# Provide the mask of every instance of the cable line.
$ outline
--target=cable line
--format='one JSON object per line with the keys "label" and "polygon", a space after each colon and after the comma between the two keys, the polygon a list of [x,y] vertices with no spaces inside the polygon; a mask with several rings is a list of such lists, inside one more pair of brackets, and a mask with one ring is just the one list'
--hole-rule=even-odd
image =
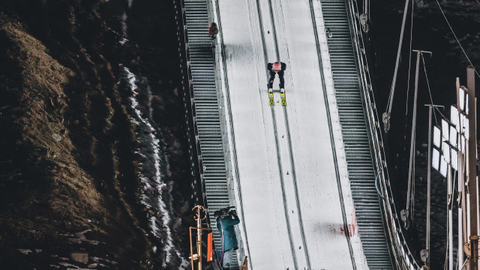
{"label": "cable line", "polygon": [[[438,0],[436,0],[437,5],[438,5],[443,16],[446,22],[455,38],[462,51],[467,59],[471,66],[474,66],[470,59],[466,53],[464,49],[456,35],[447,18]],[[480,78],[480,77],[479,73],[475,70],[474,70],[477,76]],[[476,1],[479,2],[479,0]]]}
{"label": "cable line", "polygon": [[[409,108],[408,110],[409,102],[410,83],[411,77],[411,73],[412,53],[413,31],[413,28],[414,16],[411,16],[410,36],[409,49],[409,59],[407,83],[406,99],[405,104],[405,121],[404,130],[403,140],[404,138],[403,145],[403,150],[405,153],[407,144],[406,140],[407,138],[408,120],[408,116]],[[414,14],[414,6],[412,3],[412,9],[411,14]]]}
{"label": "cable line", "polygon": [[[411,76],[412,50],[413,34],[414,16],[411,16],[410,34],[409,51],[409,63],[408,67],[407,90],[406,102],[404,103],[406,104],[405,109],[405,114],[407,117],[408,113],[408,104],[410,87],[410,83],[409,83],[411,79],[410,76]],[[412,3],[412,7],[411,14],[414,14],[414,6]]]}

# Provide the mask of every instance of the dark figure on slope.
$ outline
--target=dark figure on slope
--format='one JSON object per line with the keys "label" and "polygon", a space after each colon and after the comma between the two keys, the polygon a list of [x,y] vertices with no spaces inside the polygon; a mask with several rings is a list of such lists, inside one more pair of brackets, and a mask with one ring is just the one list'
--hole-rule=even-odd
{"label": "dark figure on slope", "polygon": [[209,35],[213,41],[215,39],[217,34],[218,34],[218,28],[216,23],[214,22],[213,21],[209,28]]}
{"label": "dark figure on slope", "polygon": [[280,89],[282,93],[284,90],[284,72],[286,69],[286,64],[282,62],[276,62],[274,63],[268,63],[267,68],[270,74],[269,82],[268,85],[269,91],[270,93],[273,87],[273,83],[275,78],[275,74],[278,74],[280,81]]}
{"label": "dark figure on slope", "polygon": [[216,23],[214,22],[213,21],[209,27],[209,35],[211,39],[211,47],[214,48],[215,48],[216,37],[218,33],[218,27]]}
{"label": "dark figure on slope", "polygon": [[235,232],[234,226],[240,223],[239,219],[234,208],[232,207],[226,207],[228,208],[221,209],[215,212],[214,215],[216,218],[218,232],[219,230],[222,246],[222,252],[219,256],[221,264],[224,270],[230,269],[232,267],[233,259],[233,252],[238,249],[238,244]]}

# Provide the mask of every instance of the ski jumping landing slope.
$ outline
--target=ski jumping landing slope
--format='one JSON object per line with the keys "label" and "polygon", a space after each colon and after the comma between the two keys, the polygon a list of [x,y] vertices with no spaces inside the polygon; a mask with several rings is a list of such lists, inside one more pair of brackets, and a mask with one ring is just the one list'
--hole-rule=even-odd
{"label": "ski jumping landing slope", "polygon": [[[214,19],[221,25],[217,53],[223,55],[218,63],[224,92],[227,123],[226,128],[230,138],[230,157],[237,209],[242,221],[237,230],[251,269],[368,269],[356,225],[355,211],[350,188],[341,131],[334,92],[325,32],[319,1],[265,0],[217,0]],[[274,93],[275,105],[269,106],[267,86],[268,74],[266,68],[268,62],[282,61],[288,65],[285,73],[286,107],[281,105],[279,92]],[[278,77],[274,84],[274,89],[278,90]],[[317,34],[320,45],[320,51],[315,40]]]}

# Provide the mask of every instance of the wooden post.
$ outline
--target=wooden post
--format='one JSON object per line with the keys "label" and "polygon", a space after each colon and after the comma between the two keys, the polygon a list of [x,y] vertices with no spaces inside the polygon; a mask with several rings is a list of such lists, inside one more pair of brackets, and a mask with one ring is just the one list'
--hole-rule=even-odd
{"label": "wooden post", "polygon": [[476,123],[475,75],[475,68],[470,65],[467,69],[468,106],[469,112],[468,118],[469,120],[469,134],[468,157],[468,162],[469,166],[468,177],[469,181],[468,186],[470,196],[470,240],[471,256],[469,264],[469,270],[478,270],[478,231],[477,212],[478,208],[477,201],[477,194],[478,190],[477,179],[477,154]]}

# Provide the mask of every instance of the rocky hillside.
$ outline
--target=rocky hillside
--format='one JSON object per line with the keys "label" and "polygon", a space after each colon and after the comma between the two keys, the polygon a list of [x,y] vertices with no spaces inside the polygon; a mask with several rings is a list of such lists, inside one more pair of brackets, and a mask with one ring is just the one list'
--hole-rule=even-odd
{"label": "rocky hillside", "polygon": [[[168,214],[152,212],[141,201],[142,187],[139,171],[144,157],[138,154],[138,130],[132,119],[131,92],[124,91],[119,76],[119,67],[129,65],[149,78],[153,94],[152,103],[152,117],[161,130],[160,145],[164,155],[163,181],[168,192],[162,193],[174,218],[167,226],[172,228],[174,243],[179,247],[181,256],[188,256],[188,228],[193,220],[189,210],[192,208],[188,150],[184,124],[183,93],[179,93],[180,74],[173,1],[144,1],[140,7],[130,1],[111,1],[105,0],[71,1],[6,0],[0,3],[0,173],[0,263],[2,269],[64,269],[70,264],[82,267],[121,269],[178,269],[180,258],[172,259],[167,265],[163,260],[168,252],[161,251],[166,239],[150,234],[149,216]],[[127,15],[131,34],[128,40],[122,33],[122,18],[124,23]]]}

